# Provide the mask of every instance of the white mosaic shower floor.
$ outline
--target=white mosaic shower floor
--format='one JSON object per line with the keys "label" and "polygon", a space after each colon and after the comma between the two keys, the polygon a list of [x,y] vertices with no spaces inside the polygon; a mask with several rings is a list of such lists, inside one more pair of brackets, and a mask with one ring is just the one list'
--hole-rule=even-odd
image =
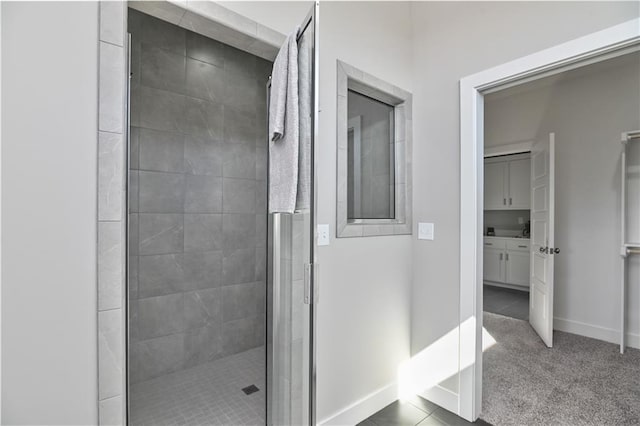
{"label": "white mosaic shower floor", "polygon": [[[177,425],[192,426],[199,425],[242,426],[265,425],[265,347],[259,347],[242,353],[133,385],[131,389],[130,402],[130,424],[134,426],[154,426]],[[254,384],[261,390],[247,396],[241,389]]]}

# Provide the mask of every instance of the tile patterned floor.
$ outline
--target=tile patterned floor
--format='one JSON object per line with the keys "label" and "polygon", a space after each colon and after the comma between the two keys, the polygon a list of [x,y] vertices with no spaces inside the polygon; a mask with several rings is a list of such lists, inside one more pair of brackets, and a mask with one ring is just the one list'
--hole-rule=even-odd
{"label": "tile patterned floor", "polygon": [[[259,347],[242,353],[133,385],[131,389],[131,401],[130,424],[134,426],[157,426],[180,425],[186,426],[205,425],[209,426],[218,425],[264,425],[265,409],[265,347]],[[242,389],[254,383],[260,390],[247,396]]]}
{"label": "tile patterned floor", "polygon": [[529,320],[529,292],[496,287],[488,285],[484,285],[483,290],[484,294],[483,299],[483,310],[489,312],[505,316],[527,321]]}
{"label": "tile patterned floor", "polygon": [[397,401],[389,405],[357,425],[360,426],[454,426],[477,425],[490,425],[479,418],[475,423],[471,423],[444,409],[422,398],[416,396],[406,401]]}

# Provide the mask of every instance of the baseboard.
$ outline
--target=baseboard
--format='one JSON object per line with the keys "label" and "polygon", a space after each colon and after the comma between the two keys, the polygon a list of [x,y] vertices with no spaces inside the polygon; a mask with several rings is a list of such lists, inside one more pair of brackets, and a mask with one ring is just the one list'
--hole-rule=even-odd
{"label": "baseboard", "polygon": [[394,382],[377,390],[340,411],[319,422],[320,425],[355,425],[398,399],[398,384]]}
{"label": "baseboard", "polygon": [[418,395],[434,403],[447,410],[457,414],[458,412],[458,404],[459,396],[458,394],[439,385],[437,385],[421,393]]}
{"label": "baseboard", "polygon": [[[554,329],[600,340],[616,344],[620,344],[620,332],[617,330],[580,322],[557,317],[554,317]],[[626,333],[626,343],[628,347],[640,349],[640,335],[636,334]]]}

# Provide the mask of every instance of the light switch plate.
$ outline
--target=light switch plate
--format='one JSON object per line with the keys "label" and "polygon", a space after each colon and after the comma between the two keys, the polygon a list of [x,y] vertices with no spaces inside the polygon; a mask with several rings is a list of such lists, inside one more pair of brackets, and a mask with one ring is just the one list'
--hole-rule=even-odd
{"label": "light switch plate", "polygon": [[434,240],[434,224],[432,223],[419,223],[418,226],[418,239],[425,240]]}
{"label": "light switch plate", "polygon": [[330,234],[329,224],[318,224],[317,227],[317,245],[320,246],[326,246],[330,244],[330,239],[329,232]]}

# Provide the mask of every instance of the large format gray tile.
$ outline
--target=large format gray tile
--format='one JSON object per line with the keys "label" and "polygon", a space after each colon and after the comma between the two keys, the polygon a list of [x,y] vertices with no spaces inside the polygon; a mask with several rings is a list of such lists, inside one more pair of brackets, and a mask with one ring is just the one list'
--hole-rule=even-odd
{"label": "large format gray tile", "polygon": [[234,48],[230,46],[226,46],[225,51],[225,58],[224,69],[233,74],[240,74],[245,75],[251,78],[255,78],[256,72],[256,56],[244,51]]}
{"label": "large format gray tile", "polygon": [[98,216],[98,220],[121,220],[123,213],[123,181],[125,177],[125,155],[124,150],[123,135],[119,134],[103,132],[99,132],[98,145]]}
{"label": "large format gray tile", "polygon": [[255,239],[255,243],[257,247],[262,247],[266,246],[267,242],[267,216],[266,209],[264,213],[257,213],[255,217],[256,217],[256,226]]}
{"label": "large format gray tile", "polygon": [[174,334],[137,342],[131,345],[132,358],[131,362],[132,382],[140,382],[178,370],[182,367],[184,356],[184,333]]}
{"label": "large format gray tile", "polygon": [[222,251],[211,251],[209,252],[201,252],[185,253],[184,258],[183,265],[185,277],[185,281],[184,286],[185,290],[194,290],[218,287],[222,284],[221,280],[222,276]]}
{"label": "large format gray tile", "polygon": [[224,158],[223,165],[223,177],[236,178],[255,179],[256,175],[256,156],[255,147],[251,144],[232,144],[228,143],[223,145]]}
{"label": "large format gray tile", "polygon": [[138,339],[144,340],[180,332],[185,330],[184,294],[180,293],[170,295],[147,298],[138,300]]}
{"label": "large format gray tile", "polygon": [[217,250],[222,248],[223,236],[223,224],[222,215],[218,214],[184,214],[184,252]]}
{"label": "large format gray tile", "polygon": [[265,147],[256,147],[255,156],[255,179],[259,181],[267,181],[268,163],[268,149]]}
{"label": "large format gray tile", "polygon": [[[266,246],[262,245],[264,246],[256,247],[255,270],[255,277],[256,281],[264,282],[266,280],[267,266],[267,257]],[[265,237],[266,240],[266,234]]]}
{"label": "large format gray tile", "polygon": [[123,226],[122,222],[98,222],[98,310],[104,310],[118,308],[122,307],[122,300],[123,296],[122,292],[123,286]]}
{"label": "large format gray tile", "polygon": [[139,168],[142,170],[153,171],[176,172],[182,172],[184,168],[184,135],[177,133],[166,131],[159,131],[141,128],[139,131]]}
{"label": "large format gray tile", "polygon": [[257,135],[255,114],[254,110],[246,111],[232,107],[228,107],[225,103],[224,122],[224,143],[239,143],[254,144]]}
{"label": "large format gray tile", "polygon": [[231,106],[237,110],[242,111],[255,113],[257,105],[259,101],[259,90],[264,90],[264,88],[259,88],[257,81],[253,77],[225,70],[225,74],[224,78],[225,84],[225,105]]}
{"label": "large format gray tile", "polygon": [[223,266],[223,275],[222,279],[224,286],[228,285],[253,282],[255,278],[255,248],[251,247],[252,248],[240,249],[232,249],[224,251]]}
{"label": "large format gray tile", "polygon": [[224,102],[224,84],[223,75],[224,71],[219,67],[203,62],[194,59],[188,58],[186,65],[186,81],[185,92],[188,96],[218,103]]}
{"label": "large format gray tile", "polygon": [[242,179],[224,178],[223,187],[223,212],[228,213],[255,213],[255,189],[256,183],[254,180]]}
{"label": "large format gray tile", "polygon": [[414,426],[416,425],[427,417],[427,413],[426,413],[407,402],[396,401],[373,415],[369,419],[378,425],[393,426]]}
{"label": "large format gray tile", "polygon": [[182,213],[185,196],[185,179],[184,175],[172,173],[141,171],[139,173],[139,208],[140,212],[149,213]]}
{"label": "large format gray tile", "polygon": [[139,170],[139,138],[140,128],[131,126],[129,136],[129,168],[133,170]]}
{"label": "large format gray tile", "polygon": [[212,326],[208,325],[203,327],[190,330],[185,334],[184,363],[185,368],[190,367],[214,360],[222,356],[223,352],[222,337],[222,325]]}
{"label": "large format gray tile", "polygon": [[124,45],[125,2],[100,2],[100,40],[103,41],[120,46]]}
{"label": "large format gray tile", "polygon": [[464,426],[473,425],[473,424],[458,416],[442,408],[438,408],[427,418],[428,422],[420,423],[420,426],[429,425],[435,425],[458,426]]}
{"label": "large format gray tile", "polygon": [[186,108],[185,96],[167,91],[141,86],[139,90],[139,105],[132,106],[132,110],[139,110],[139,127],[149,128],[157,130],[177,132],[185,129],[185,106]]}
{"label": "large format gray tile", "polygon": [[223,214],[223,246],[225,249],[246,248],[255,247],[256,224],[255,215],[251,214]]}
{"label": "large format gray tile", "polygon": [[187,135],[185,139],[184,158],[184,170],[188,173],[198,175],[222,176],[223,166],[223,148],[221,143],[208,137],[202,137]]}
{"label": "large format gray tile", "polygon": [[141,41],[173,52],[183,56],[186,54],[186,31],[182,28],[151,16],[144,14],[141,27]]}
{"label": "large format gray tile", "polygon": [[260,81],[266,82],[271,74],[272,73],[273,63],[265,59],[256,57],[256,68],[255,77]]}
{"label": "large format gray tile", "polygon": [[182,214],[153,214],[141,213],[139,216],[139,253],[143,255],[177,253],[183,252],[184,240],[184,227]]}
{"label": "large format gray tile", "polygon": [[184,285],[185,275],[183,254],[168,254],[162,255],[141,256],[139,259],[139,270],[138,289],[139,297],[143,298],[162,295],[177,293],[184,289]]}
{"label": "large format gray tile", "polygon": [[186,97],[184,108],[184,119],[181,124],[184,132],[190,135],[217,140],[221,140],[223,133],[223,119],[224,113],[222,104],[214,103],[190,97]]}
{"label": "large format gray tile", "polygon": [[186,72],[186,57],[151,45],[142,44],[141,65],[141,84],[145,86],[177,93],[184,94],[185,90]]}
{"label": "large format gray tile", "polygon": [[99,401],[99,424],[102,426],[119,426],[124,424],[124,415],[123,396],[119,395],[114,397]]}
{"label": "large format gray tile", "polygon": [[139,210],[139,172],[136,170],[129,170],[129,183],[127,197],[128,195],[128,208],[130,213],[137,213]]}
{"label": "large format gray tile", "polygon": [[264,341],[264,330],[265,328],[264,315],[244,318],[238,320],[230,321],[223,324],[223,350],[225,355],[228,355],[244,351],[261,345]]}
{"label": "large format gray tile", "polygon": [[223,67],[225,62],[224,55],[226,45],[196,33],[189,31],[187,34],[187,56],[191,58],[211,64],[219,67]]}
{"label": "large format gray tile", "polygon": [[190,292],[184,294],[186,329],[193,329],[208,326],[221,326],[222,322],[222,288],[214,288],[210,289],[206,289]]}
{"label": "large format gray tile", "polygon": [[222,288],[222,302],[223,321],[226,322],[248,317],[253,317],[263,314],[265,310],[265,295],[266,287],[260,282],[249,283],[226,286]]}
{"label": "large format gray tile", "polygon": [[255,189],[256,197],[256,203],[255,207],[256,211],[256,215],[257,214],[267,215],[268,203],[268,187],[266,181],[256,181],[256,191]]}
{"label": "large format gray tile", "polygon": [[98,312],[98,326],[99,374],[100,378],[99,385],[99,399],[101,400],[123,394],[122,384],[123,364],[123,316],[121,308],[107,311]]}
{"label": "large format gray tile", "polygon": [[222,212],[222,179],[217,177],[193,175],[186,175],[186,189],[184,207],[184,213],[218,213]]}
{"label": "large format gray tile", "polygon": [[104,131],[118,133],[123,133],[124,125],[124,100],[125,66],[124,49],[120,46],[116,46],[112,44],[100,41],[99,46],[99,70],[100,74],[99,83],[99,114],[98,119],[100,131]]}

